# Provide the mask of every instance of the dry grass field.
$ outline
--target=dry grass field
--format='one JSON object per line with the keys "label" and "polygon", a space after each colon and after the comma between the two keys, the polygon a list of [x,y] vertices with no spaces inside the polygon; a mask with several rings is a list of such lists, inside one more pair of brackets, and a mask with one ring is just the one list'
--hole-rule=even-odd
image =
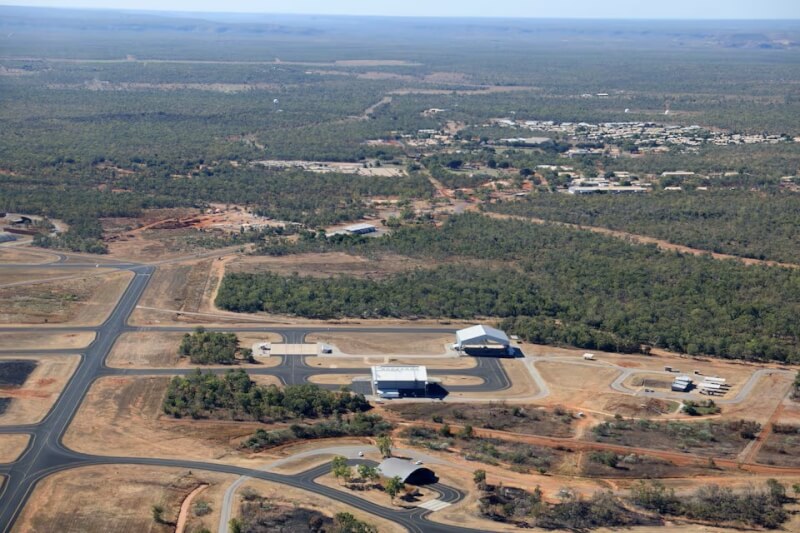
{"label": "dry grass field", "polygon": [[[183,501],[194,489],[203,484],[209,485],[194,501],[203,500],[210,504],[212,512],[202,517],[189,513],[186,531],[199,531],[203,528],[215,530],[219,520],[219,509],[225,488],[236,477],[229,475],[193,470],[139,466],[110,465],[86,467],[68,470],[51,475],[37,485],[14,528],[14,532],[64,533],[75,532],[166,533],[175,531],[175,524]],[[154,522],[151,509],[155,504],[163,507],[165,524]]]}
{"label": "dry grass field", "polygon": [[385,333],[355,333],[335,332],[318,333],[307,335],[306,342],[320,342],[334,346],[344,354],[358,356],[365,355],[392,355],[396,354],[409,355],[442,355],[446,353],[446,344],[454,342],[454,335],[428,334],[417,334],[413,335]]}
{"label": "dry grass field", "polygon": [[0,324],[9,325],[38,324],[67,324],[79,326],[91,326],[101,324],[113,309],[122,293],[132,277],[132,272],[113,272],[102,275],[95,275],[23,286],[0,287],[0,298],[5,304],[0,312]]}
{"label": "dry grass field", "polygon": [[[189,358],[181,358],[178,352],[184,333],[176,332],[128,332],[121,335],[112,349],[106,362],[109,367],[120,368],[193,368],[199,366],[191,364]],[[256,342],[275,342],[280,340],[280,335],[265,333],[243,333],[238,335],[242,348],[249,348]],[[242,364],[241,367],[257,367],[261,368],[275,366],[281,362],[279,357],[260,358],[257,365]]]}
{"label": "dry grass field", "polygon": [[12,399],[10,405],[0,417],[0,424],[4,425],[37,423],[43,419],[59,396],[63,388],[77,367],[80,357],[76,356],[41,357],[31,356],[0,357],[0,362],[14,360],[28,360],[38,362],[37,366],[20,387],[0,387],[0,396]]}
{"label": "dry grass field", "polygon": [[238,450],[238,443],[264,425],[248,422],[207,420],[173,419],[162,414],[161,403],[170,378],[164,377],[110,377],[97,380],[93,385],[63,439],[65,444],[72,449],[98,455],[107,455],[191,459],[244,465],[253,464],[264,460],[263,456],[253,458]]}
{"label": "dry grass field", "polygon": [[16,461],[29,444],[30,436],[26,434],[4,434],[0,436],[0,463],[10,463]]}
{"label": "dry grass field", "polygon": [[241,496],[245,490],[254,491],[271,503],[293,507],[312,509],[331,517],[340,512],[347,512],[352,514],[358,519],[374,525],[382,533],[399,533],[405,531],[405,529],[389,521],[353,508],[339,502],[309,492],[275,483],[259,480],[249,480],[237,490],[237,496],[234,500],[234,508],[236,512],[232,515],[237,517],[242,500]]}
{"label": "dry grass field", "polygon": [[371,366],[380,365],[424,365],[430,369],[453,370],[475,368],[476,360],[470,357],[453,358],[449,357],[432,358],[407,358],[387,356],[379,357],[340,357],[320,356],[318,357],[306,357],[305,363],[309,366],[323,368],[363,368],[368,371]]}
{"label": "dry grass field", "polygon": [[0,246],[0,263],[5,264],[13,263],[28,264],[44,264],[54,262],[58,260],[58,256],[52,253],[13,246]]}
{"label": "dry grass field", "polygon": [[30,332],[0,332],[0,349],[8,351],[13,350],[41,350],[64,349],[79,349],[84,348],[90,344],[95,338],[95,334],[91,332],[53,333],[44,331],[31,336]]}

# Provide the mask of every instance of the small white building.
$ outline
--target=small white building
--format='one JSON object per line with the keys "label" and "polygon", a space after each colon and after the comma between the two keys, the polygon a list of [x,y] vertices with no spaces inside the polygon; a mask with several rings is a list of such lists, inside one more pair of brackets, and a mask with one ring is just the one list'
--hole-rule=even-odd
{"label": "small white building", "polygon": [[381,365],[383,366],[372,366],[372,383],[376,394],[384,398],[399,398],[403,396],[424,396],[426,392],[428,383],[427,370],[425,366],[397,366]]}

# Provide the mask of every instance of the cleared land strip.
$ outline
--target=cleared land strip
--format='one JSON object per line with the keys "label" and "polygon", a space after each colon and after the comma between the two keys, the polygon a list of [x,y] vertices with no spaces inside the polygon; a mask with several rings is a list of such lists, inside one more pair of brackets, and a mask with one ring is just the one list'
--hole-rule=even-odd
{"label": "cleared land strip", "polygon": [[487,216],[498,219],[514,219],[542,225],[549,224],[592,232],[605,235],[640,244],[655,244],[659,249],[700,256],[708,256],[720,260],[735,260],[747,265],[753,265],[774,266],[788,268],[800,268],[800,264],[757,259],[715,252],[672,243],[663,239],[611,229],[603,227],[582,225],[532,217],[528,217],[490,212],[485,212]]}

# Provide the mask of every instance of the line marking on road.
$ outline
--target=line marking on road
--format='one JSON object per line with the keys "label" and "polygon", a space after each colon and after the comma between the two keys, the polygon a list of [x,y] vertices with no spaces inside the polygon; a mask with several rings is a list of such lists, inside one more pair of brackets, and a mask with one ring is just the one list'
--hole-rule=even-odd
{"label": "line marking on road", "polygon": [[418,505],[419,508],[427,509],[433,512],[439,511],[451,505],[451,503],[446,502],[436,499],[438,500],[431,500]]}

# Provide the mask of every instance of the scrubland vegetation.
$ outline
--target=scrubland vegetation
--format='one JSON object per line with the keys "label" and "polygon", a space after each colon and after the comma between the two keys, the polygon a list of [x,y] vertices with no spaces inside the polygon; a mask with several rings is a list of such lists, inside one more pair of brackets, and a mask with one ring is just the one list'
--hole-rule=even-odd
{"label": "scrubland vegetation", "polygon": [[[687,353],[742,359],[798,361],[800,332],[796,319],[800,270],[756,266],[660,251],[653,246],[632,245],[611,237],[555,226],[539,226],[516,220],[496,220],[470,213],[451,217],[440,229],[429,225],[402,227],[386,238],[306,239],[295,250],[340,250],[367,255],[389,252],[431,260],[431,268],[415,270],[378,280],[342,276],[328,279],[272,274],[226,274],[217,297],[218,306],[233,311],[266,311],[314,318],[355,317],[441,317],[467,319],[494,317],[503,319],[501,326],[531,342],[547,344],[567,344],[584,348],[638,353],[652,346]],[[293,251],[284,244],[280,253]]]}
{"label": "scrubland vegetation", "polygon": [[174,417],[213,418],[240,420],[280,421],[309,418],[317,418],[363,412],[371,409],[363,395],[347,392],[331,392],[311,384],[301,385],[291,385],[281,388],[274,386],[261,386],[252,381],[244,370],[230,370],[221,376],[199,370],[184,377],[174,377],[169,384],[163,403],[164,412]]}

